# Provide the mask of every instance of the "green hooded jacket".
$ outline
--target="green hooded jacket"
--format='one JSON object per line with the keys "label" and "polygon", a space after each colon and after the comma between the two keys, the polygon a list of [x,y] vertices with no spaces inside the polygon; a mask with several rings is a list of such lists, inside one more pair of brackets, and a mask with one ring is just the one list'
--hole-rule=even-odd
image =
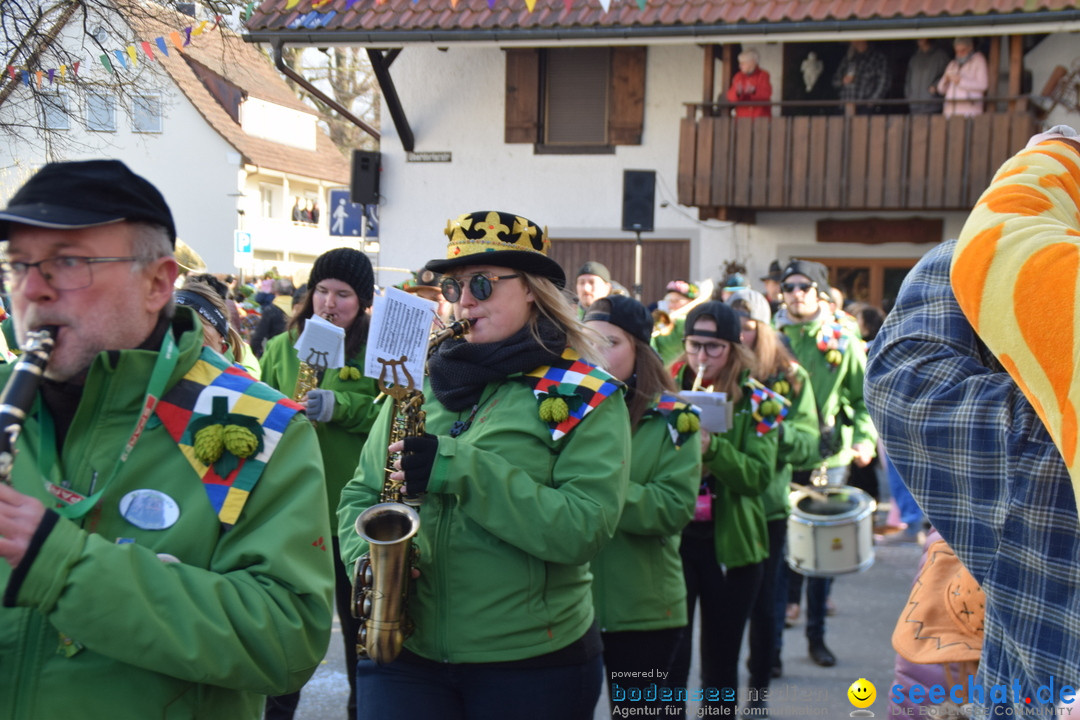
{"label": "green hooded jacket", "polygon": [[[113,480],[108,480],[138,417],[157,351],[129,350],[99,354],[91,365],[77,411],[57,462],[72,491],[87,495],[93,486],[105,493],[83,520],[68,520],[49,510],[29,554],[15,571],[0,561],[0,717],[11,720],[77,717],[81,720],[212,719],[260,718],[266,694],[280,694],[300,688],[322,661],[330,638],[333,577],[322,467],[311,425],[299,415],[292,416],[234,526],[225,530],[200,478],[155,413]],[[12,479],[17,490],[56,507],[39,474],[40,412],[35,404],[19,437]],[[166,494],[179,508],[175,523],[162,529],[142,530],[121,516],[121,499],[133,491],[150,489]],[[201,356],[203,328],[190,309],[179,307],[171,326],[179,348],[178,362],[165,387],[172,388]],[[7,382],[11,366],[0,367],[0,382]]]}
{"label": "green hooded jacket", "polygon": [[[751,389],[748,372],[742,376],[743,397],[734,406],[732,428],[724,433],[711,433],[709,444],[702,457],[704,470],[712,475],[713,495],[713,524],[717,562],[728,567],[738,567],[763,561],[770,554],[763,497],[775,473],[779,432],[775,428],[759,435],[756,422],[752,414]],[[677,385],[681,387],[686,365],[678,369]]]}
{"label": "green hooded jacket", "polygon": [[616,535],[593,560],[593,598],[600,629],[606,632],[649,630],[684,626],[687,622],[686,591],[679,548],[681,530],[692,520],[701,473],[701,444],[697,433],[690,434],[679,448],[675,446],[667,417],[655,407],[646,413],[633,432],[632,440],[629,490]]}
{"label": "green hooded jacket", "polygon": [[[841,322],[844,346],[838,364],[834,365],[827,358],[827,352],[818,348],[818,340],[826,323],[836,323],[832,315],[822,312],[813,320],[803,323],[785,322],[783,312],[777,317],[777,326],[787,336],[793,354],[809,375],[812,384],[820,422],[824,425],[832,425],[836,434],[833,447],[838,449],[825,460],[829,468],[849,465],[854,457],[852,447],[864,442],[876,444],[877,433],[866,407],[863,396],[866,356],[862,340]],[[805,464],[793,464],[794,470],[812,470],[820,465],[821,459],[813,459]]]}
{"label": "green hooded jacket", "polygon": [[[621,389],[604,399],[571,431],[557,440],[539,414],[539,401],[523,376],[514,376],[489,384],[482,393],[470,426],[456,439],[448,435],[453,422],[468,419],[469,411],[451,412],[441,405],[426,384],[426,431],[439,437],[427,493],[420,508],[421,525],[414,544],[419,548],[419,578],[412,582],[407,609],[417,628],[404,646],[419,656],[440,662],[465,663],[516,661],[554,652],[582,638],[594,620],[589,562],[616,532],[628,485],[630,446],[629,420]],[[355,478],[344,488],[338,513],[340,525],[352,527],[361,511],[377,503],[384,479],[392,405],[386,404],[363,451]],[[341,535],[342,557],[349,567],[368,547],[353,533]]]}

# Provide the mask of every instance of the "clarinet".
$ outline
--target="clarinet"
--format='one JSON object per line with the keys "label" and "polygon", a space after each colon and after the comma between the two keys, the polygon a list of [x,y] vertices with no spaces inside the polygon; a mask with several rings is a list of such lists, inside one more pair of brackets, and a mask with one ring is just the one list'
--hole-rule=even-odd
{"label": "clarinet", "polygon": [[25,347],[0,395],[0,482],[10,485],[15,455],[15,446],[28,412],[33,402],[55,343],[56,326],[46,326],[37,331],[28,331]]}

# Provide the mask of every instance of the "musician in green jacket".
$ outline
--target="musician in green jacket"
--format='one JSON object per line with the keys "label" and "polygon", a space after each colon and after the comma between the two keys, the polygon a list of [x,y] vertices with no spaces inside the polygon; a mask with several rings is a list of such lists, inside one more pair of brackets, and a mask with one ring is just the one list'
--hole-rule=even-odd
{"label": "musician in green jacket", "polygon": [[[383,665],[361,659],[357,673],[359,720],[474,717],[591,719],[601,686],[601,644],[592,604],[589,562],[616,531],[627,490],[631,432],[620,382],[584,358],[597,356],[564,293],[564,270],[548,256],[549,241],[540,226],[512,213],[485,211],[463,215],[448,224],[447,259],[429,262],[428,268],[444,274],[440,285],[457,318],[472,323],[465,338],[445,340],[430,356],[425,387],[426,433],[389,444],[392,404],[384,408],[363,451],[357,473],[342,493],[338,523],[351,527],[363,510],[377,503],[385,481],[387,458],[405,452],[391,480],[405,482],[405,495],[421,495],[418,574],[410,589],[407,610],[416,627],[397,659]],[[343,557],[350,564],[368,549],[359,537],[342,535]]]}

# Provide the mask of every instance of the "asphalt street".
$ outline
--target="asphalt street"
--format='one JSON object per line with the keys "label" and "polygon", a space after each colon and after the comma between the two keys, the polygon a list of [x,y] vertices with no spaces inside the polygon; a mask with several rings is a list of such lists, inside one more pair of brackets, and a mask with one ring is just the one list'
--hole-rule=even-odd
{"label": "asphalt street", "polygon": [[[773,683],[769,700],[770,717],[785,720],[789,718],[847,718],[855,710],[847,695],[848,688],[858,679],[866,679],[876,687],[877,698],[868,709],[879,718],[886,717],[895,656],[891,646],[891,633],[908,594],[920,554],[918,545],[876,546],[875,564],[863,573],[838,577],[834,582],[832,596],[837,608],[836,614],[828,619],[826,641],[839,660],[833,668],[817,667],[808,657],[802,621],[785,631],[783,654],[784,676]],[[335,623],[329,651],[322,665],[304,688],[296,720],[347,720],[345,708],[348,689],[344,666],[340,631]],[[612,717],[606,698],[602,697],[595,710],[594,720]],[[745,672],[745,648],[739,666]],[[689,707],[690,717],[697,717],[694,704]],[[692,679],[698,676],[697,664],[691,670]]]}

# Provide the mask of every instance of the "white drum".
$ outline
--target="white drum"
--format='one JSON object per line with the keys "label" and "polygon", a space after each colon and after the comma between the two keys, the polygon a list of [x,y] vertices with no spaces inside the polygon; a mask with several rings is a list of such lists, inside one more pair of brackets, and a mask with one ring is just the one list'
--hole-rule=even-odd
{"label": "white drum", "polygon": [[874,563],[873,526],[873,514],[877,504],[866,492],[851,486],[827,486],[798,489],[790,494],[792,512],[788,519],[787,550],[787,563],[795,572],[812,577],[828,577],[867,570]]}

